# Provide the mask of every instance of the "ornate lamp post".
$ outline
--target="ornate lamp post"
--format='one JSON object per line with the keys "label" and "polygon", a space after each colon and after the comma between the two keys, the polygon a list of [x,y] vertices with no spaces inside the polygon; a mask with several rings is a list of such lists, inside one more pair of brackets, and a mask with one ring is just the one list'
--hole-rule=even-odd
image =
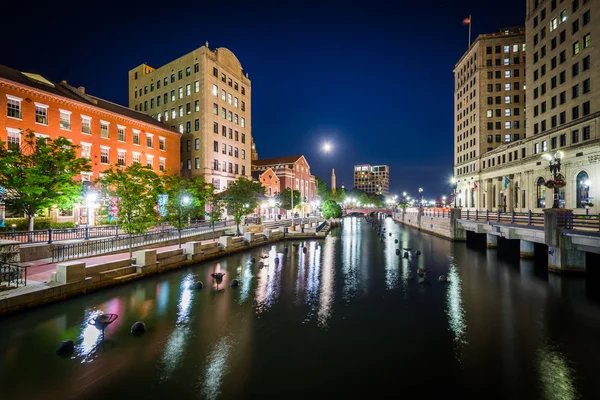
{"label": "ornate lamp post", "polygon": [[451,180],[451,182],[453,186],[453,207],[456,208],[456,203],[457,199],[456,198],[457,192],[456,194],[457,184],[457,179],[453,177]]}
{"label": "ornate lamp post", "polygon": [[546,154],[541,156],[549,162],[549,168],[552,175],[552,181],[547,181],[545,185],[549,188],[553,189],[553,204],[552,208],[559,208],[559,189],[565,186],[566,183],[563,178],[560,174],[561,164],[561,160],[565,154],[558,150],[553,156]]}

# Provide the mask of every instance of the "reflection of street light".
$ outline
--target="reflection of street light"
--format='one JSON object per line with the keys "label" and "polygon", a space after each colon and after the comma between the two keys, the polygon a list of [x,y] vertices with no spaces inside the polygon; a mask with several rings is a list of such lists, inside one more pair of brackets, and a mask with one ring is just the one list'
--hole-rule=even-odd
{"label": "reflection of street light", "polygon": [[86,196],[86,221],[85,236],[85,240],[89,240],[89,228],[90,208],[90,203],[91,203],[95,202],[97,198],[97,194],[94,192],[88,192]]}
{"label": "reflection of street light", "polygon": [[190,202],[190,200],[189,196],[183,196],[179,204],[178,211],[178,240],[179,248],[181,248],[181,230],[182,220],[181,222],[182,216],[182,207]]}

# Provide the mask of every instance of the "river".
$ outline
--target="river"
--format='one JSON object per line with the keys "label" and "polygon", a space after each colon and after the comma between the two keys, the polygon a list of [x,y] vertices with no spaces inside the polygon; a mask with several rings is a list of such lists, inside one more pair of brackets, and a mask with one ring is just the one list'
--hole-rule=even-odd
{"label": "river", "polygon": [[[380,220],[387,230],[384,242],[363,218],[348,218],[324,240],[282,242],[144,279],[0,319],[0,399],[202,398],[362,398],[371,397],[572,399],[600,397],[600,382],[596,373],[600,360],[600,305],[591,292],[598,289],[586,278],[565,278],[547,273],[544,267],[502,253],[450,242],[394,223],[390,218]],[[98,312],[118,314],[118,319],[106,329],[104,342],[98,330],[86,322]],[[57,346],[63,339],[73,339],[77,346],[71,358],[55,355]],[[135,321],[144,321],[148,330],[141,338],[130,335],[130,327]],[[225,278],[218,288],[210,272],[225,271]],[[268,253],[264,269],[249,260]],[[396,248],[412,248],[408,259],[396,254]],[[416,268],[431,270],[420,284]],[[198,279],[206,283],[202,291],[192,289]],[[241,281],[237,289],[228,285],[233,278]],[[448,283],[437,281],[440,274],[448,275]],[[306,253],[291,243],[306,245]]]}

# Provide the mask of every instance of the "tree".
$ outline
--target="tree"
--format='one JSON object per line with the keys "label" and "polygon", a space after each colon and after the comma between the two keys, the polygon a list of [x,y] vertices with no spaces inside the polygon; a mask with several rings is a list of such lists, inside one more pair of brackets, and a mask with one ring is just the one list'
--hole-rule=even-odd
{"label": "tree", "polygon": [[324,181],[317,177],[315,177],[316,189],[317,197],[318,197],[323,201],[327,200],[330,196],[330,192],[327,188],[326,184]]}
{"label": "tree", "polygon": [[293,208],[292,205],[292,188],[285,188],[279,193],[279,197],[278,199],[281,209],[290,210],[294,208],[299,207],[301,202],[301,194],[298,190],[293,190]]}
{"label": "tree", "polygon": [[220,221],[222,217],[223,213],[223,203],[220,195],[214,192],[214,186],[210,183],[210,194],[207,198],[207,215],[212,228],[213,236],[213,241],[215,238],[215,223]]}
{"label": "tree", "polygon": [[365,206],[370,203],[370,196],[363,192],[358,198],[358,202],[359,201],[361,206]]}
{"label": "tree", "polygon": [[334,191],[330,190],[328,192],[326,199],[334,200],[338,203],[343,203],[346,198],[346,193],[344,189],[339,188]]}
{"label": "tree", "polygon": [[[162,178],[165,193],[168,196],[166,206],[166,215],[165,219],[178,228],[181,229],[189,217],[194,216],[204,215],[204,208],[207,199],[212,193],[215,188],[211,185],[207,184],[203,177],[184,178],[179,175],[164,175]],[[183,204],[185,198],[189,201],[187,204]]]}
{"label": "tree", "polygon": [[339,204],[332,200],[327,200],[323,203],[322,207],[323,215],[325,219],[336,218],[340,218],[342,215],[342,209],[340,205]]}
{"label": "tree", "polygon": [[4,203],[9,210],[27,215],[30,231],[34,230],[34,217],[38,212],[56,205],[60,208],[70,208],[81,199],[81,184],[73,179],[80,176],[81,172],[91,171],[91,166],[88,159],[77,157],[76,150],[79,146],[72,144],[67,138],[59,137],[53,140],[48,138],[37,137],[33,130],[20,131],[22,145],[0,142],[0,186],[5,188]]}
{"label": "tree", "polygon": [[222,193],[222,198],[226,205],[229,214],[232,215],[237,227],[237,234],[240,235],[239,225],[243,217],[245,216],[258,207],[259,203],[258,195],[265,195],[265,188],[258,182],[245,179],[240,177],[229,186],[226,191]]}
{"label": "tree", "polygon": [[156,209],[158,195],[163,192],[163,182],[156,172],[150,167],[134,163],[126,168],[116,165],[103,172],[103,176],[95,181],[107,197],[115,199],[117,216],[125,231],[129,236],[129,246],[130,258],[132,255],[132,234],[142,233],[159,220]]}
{"label": "tree", "polygon": [[381,195],[374,194],[370,196],[369,197],[370,203],[374,205],[376,207],[384,207],[385,204],[383,200]]}

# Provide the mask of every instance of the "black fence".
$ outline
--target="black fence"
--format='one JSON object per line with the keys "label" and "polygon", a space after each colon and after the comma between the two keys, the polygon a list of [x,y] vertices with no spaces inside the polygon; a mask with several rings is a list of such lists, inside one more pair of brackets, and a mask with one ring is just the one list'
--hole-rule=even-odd
{"label": "black fence", "polygon": [[0,263],[0,286],[17,287],[22,286],[26,286],[27,280],[27,266],[22,266],[14,264],[6,263]]}
{"label": "black fence", "polygon": [[[123,234],[117,237],[93,240],[62,245],[56,245],[52,250],[52,262],[57,262],[91,256],[104,254],[120,250],[128,249],[130,245],[130,239],[132,247],[138,247],[179,238],[179,229],[170,227],[162,227],[146,233],[133,235],[130,238],[128,234]],[[212,231],[213,227],[211,223],[206,222],[198,223],[181,228],[181,237],[183,238]],[[214,228],[217,228],[234,225],[234,221],[222,221],[214,223]]]}

